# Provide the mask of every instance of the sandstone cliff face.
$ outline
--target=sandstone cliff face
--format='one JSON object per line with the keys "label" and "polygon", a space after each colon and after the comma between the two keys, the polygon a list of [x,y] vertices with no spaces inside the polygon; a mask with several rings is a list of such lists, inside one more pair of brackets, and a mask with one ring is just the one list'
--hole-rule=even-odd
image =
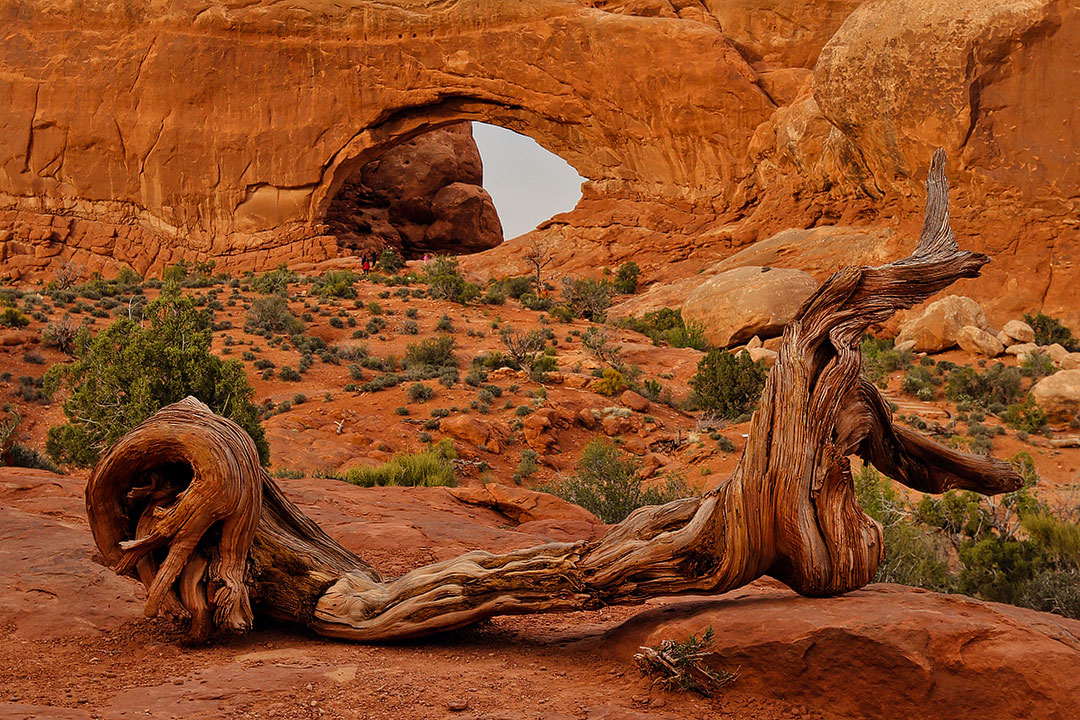
{"label": "sandstone cliff face", "polygon": [[[919,229],[923,175],[933,146],[949,149],[955,228],[963,246],[987,251],[996,258],[983,279],[956,288],[983,301],[989,312],[1012,316],[1037,307],[1080,323],[1074,296],[1080,196],[1080,65],[1080,8],[1074,0],[892,0],[790,2],[786,0],[581,0],[343,3],[318,0],[293,5],[193,0],[128,9],[100,0],[78,3],[0,0],[5,42],[0,47],[0,92],[13,100],[0,108],[0,257],[8,275],[29,275],[67,258],[93,269],[127,261],[143,273],[180,258],[216,258],[222,267],[247,268],[328,261],[351,252],[326,217],[341,189],[364,167],[398,144],[457,121],[480,119],[527,134],[569,162],[587,179],[580,204],[535,231],[557,245],[560,271],[575,272],[635,259],[653,282],[684,278],[784,229],[837,225],[896,231],[898,249]],[[513,271],[528,235],[469,262],[479,271]],[[448,243],[492,229],[482,211],[464,234],[451,219],[437,228]],[[475,212],[484,199],[457,192],[442,200],[446,212]]]}
{"label": "sandstone cliff face", "polygon": [[[728,206],[734,194],[733,179],[745,173],[743,142],[773,107],[744,59],[719,30],[697,23],[618,15],[564,0],[491,0],[438,4],[404,0],[346,5],[320,0],[294,5],[188,1],[126,10],[103,0],[79,4],[3,1],[0,14],[8,20],[0,60],[5,94],[15,101],[0,108],[0,202],[19,215],[6,215],[5,260],[28,268],[41,267],[40,255],[70,255],[92,264],[95,255],[130,260],[142,272],[181,256],[217,256],[225,265],[248,266],[331,258],[338,253],[337,239],[325,235],[324,215],[342,184],[363,166],[403,140],[456,121],[481,119],[522,132],[563,157],[596,186],[598,196]],[[36,214],[61,215],[80,225],[69,233],[46,231]],[[137,254],[111,232],[139,234]]]}
{"label": "sandstone cliff face", "polygon": [[426,133],[393,148],[367,164],[345,182],[331,202],[326,215],[326,223],[342,249],[360,254],[392,247],[402,252],[406,258],[416,258],[428,253],[446,252],[460,254],[481,251],[498,245],[503,239],[502,227],[492,200],[482,186],[483,177],[481,158],[472,137],[470,123],[460,123]]}

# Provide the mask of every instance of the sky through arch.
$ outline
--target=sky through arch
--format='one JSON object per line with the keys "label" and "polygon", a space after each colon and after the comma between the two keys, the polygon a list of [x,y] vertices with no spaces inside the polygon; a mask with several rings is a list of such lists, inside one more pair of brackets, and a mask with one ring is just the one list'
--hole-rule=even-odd
{"label": "sky through arch", "polygon": [[473,134],[483,162],[483,185],[492,198],[502,223],[505,240],[532,230],[540,223],[559,213],[572,209],[581,197],[581,183],[585,181],[566,161],[545,149],[532,139],[507,129],[485,123],[473,122]]}

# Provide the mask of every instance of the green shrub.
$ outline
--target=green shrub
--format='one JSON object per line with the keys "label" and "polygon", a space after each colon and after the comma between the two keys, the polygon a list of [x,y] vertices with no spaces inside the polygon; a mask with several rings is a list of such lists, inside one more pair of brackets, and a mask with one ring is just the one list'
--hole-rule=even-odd
{"label": "green shrub", "polygon": [[356,468],[346,472],[343,479],[347,482],[362,487],[385,486],[455,486],[457,482],[455,466],[452,461],[456,456],[452,441],[444,439],[419,453],[397,455],[390,461],[374,468]]}
{"label": "green shrub", "polygon": [[288,269],[283,262],[276,270],[266,272],[252,280],[252,286],[255,291],[267,295],[273,294],[286,295],[289,284],[299,281],[299,275],[294,271]]}
{"label": "green shrub", "polygon": [[629,388],[621,373],[611,368],[607,368],[603,370],[602,378],[596,385],[596,391],[600,394],[607,396],[613,396],[622,392]]}
{"label": "green shrub", "polygon": [[497,288],[499,292],[518,301],[525,294],[535,290],[533,278],[524,276],[505,277],[498,281],[493,287]]}
{"label": "green shrub", "polygon": [[710,351],[699,362],[697,371],[690,381],[698,403],[702,409],[715,412],[723,418],[734,419],[752,410],[760,397],[768,372],[763,362],[754,363],[748,353],[742,352],[737,357],[726,350],[718,349]]}
{"label": "green shrub", "polygon": [[944,381],[927,366],[919,365],[908,370],[904,375],[901,381],[901,390],[906,393],[926,402],[932,401],[937,398],[938,388]]}
{"label": "green shrub", "polygon": [[276,332],[291,335],[301,333],[304,328],[304,324],[290,313],[287,300],[283,296],[274,294],[263,298],[258,298],[253,301],[247,315],[246,329],[249,333],[255,330],[267,332]]}
{"label": "green shrub", "polygon": [[239,360],[224,361],[210,353],[211,332],[209,315],[196,309],[193,300],[175,288],[167,288],[160,297],[146,307],[145,326],[126,318],[116,321],[92,339],[88,330],[81,333],[75,349],[75,363],[53,366],[46,374],[46,384],[51,392],[63,387],[71,392],[63,407],[68,423],[50,428],[45,449],[55,461],[87,466],[95,463],[105,449],[160,408],[192,394],[213,410],[235,421],[253,438],[263,464],[269,461],[269,449],[252,400],[254,394]]}
{"label": "green shrub", "polygon": [[878,338],[868,334],[863,336],[860,346],[862,357],[862,372],[868,379],[879,387],[883,388],[887,386],[889,373],[904,370],[911,367],[913,360],[913,354],[907,351],[903,352],[896,351],[893,346],[894,341],[890,338]]}
{"label": "green shrub", "polygon": [[566,276],[562,277],[562,296],[566,305],[572,309],[575,315],[586,318],[594,322],[603,322],[605,312],[610,306],[614,288],[609,281]]}
{"label": "green shrub", "polygon": [[360,278],[350,270],[330,270],[315,279],[312,284],[312,292],[326,298],[354,298],[358,296],[354,284]]}
{"label": "green shrub", "polygon": [[[531,292],[521,294],[519,301],[525,308],[536,311],[547,311],[551,309],[553,304],[550,298],[545,297],[541,297]],[[577,314],[570,310],[575,315]]]}
{"label": "green shrub", "polygon": [[476,299],[481,294],[478,286],[465,280],[460,271],[458,259],[448,256],[437,256],[426,264],[424,272],[423,281],[428,285],[428,295],[434,299],[443,299],[464,304]]}
{"label": "green shrub", "polygon": [[633,510],[643,506],[663,504],[691,494],[685,484],[677,478],[669,478],[664,486],[659,488],[644,488],[638,473],[638,461],[631,456],[626,456],[611,442],[602,438],[596,438],[583,449],[576,474],[561,481],[541,488],[592,512],[604,522],[610,524],[622,522]]}
{"label": "green shrub", "polygon": [[1023,401],[1008,406],[1002,415],[1004,422],[1013,429],[1027,433],[1040,433],[1045,429],[1048,423],[1049,417],[1037,404],[1032,396],[1028,394]]}
{"label": "green shrub", "polygon": [[406,366],[456,367],[457,359],[453,352],[456,344],[454,339],[448,335],[439,335],[432,338],[427,338],[416,343],[411,343],[406,347],[405,362]]}
{"label": "green shrub", "polygon": [[[1004,602],[1080,618],[1080,526],[1076,521],[1080,508],[1066,507],[1053,510],[1039,499],[1032,487],[1037,481],[1031,456],[1022,452],[1011,460],[1025,478],[1025,487],[994,500],[974,493],[950,491],[939,497],[925,495],[916,505],[898,497],[890,482],[866,466],[855,477],[856,494],[865,511],[883,525],[886,557],[875,579],[913,585],[939,591],[964,593],[990,601]],[[955,558],[955,570],[949,559]]]}
{"label": "green shrub", "polygon": [[434,397],[434,391],[431,387],[421,383],[415,383],[408,388],[407,394],[410,402],[425,402]]}
{"label": "green shrub", "polygon": [[634,261],[629,261],[622,264],[618,269],[615,277],[614,286],[619,293],[627,294],[631,294],[636,291],[641,272],[640,268]]}
{"label": "green shrub", "polygon": [[1035,315],[1025,314],[1022,319],[1035,331],[1035,344],[1042,346],[1046,346],[1056,343],[1060,344],[1071,352],[1080,351],[1080,345],[1070,329],[1064,325],[1057,319],[1039,311]]}
{"label": "green shrub", "polygon": [[536,451],[530,449],[526,449],[521,452],[519,463],[512,477],[515,484],[520,485],[539,470],[539,464],[537,463],[538,455]]}
{"label": "green shrub", "polygon": [[0,325],[8,327],[19,328],[26,327],[30,322],[30,318],[14,307],[4,307],[0,312]]}
{"label": "green shrub", "polygon": [[394,248],[388,247],[382,250],[377,263],[379,269],[384,272],[392,275],[396,274],[405,267],[405,261],[401,254]]}
{"label": "green shrub", "polygon": [[286,381],[295,382],[300,381],[302,378],[299,372],[295,369],[289,366],[283,366],[279,372],[279,378]]}
{"label": "green shrub", "polygon": [[1027,353],[1020,367],[1019,372],[1023,375],[1030,378],[1037,379],[1054,374],[1058,370],[1048,353],[1040,351],[1036,351]]}
{"label": "green shrub", "polygon": [[625,318],[620,321],[619,326],[647,335],[657,345],[665,342],[672,347],[688,347],[704,351],[709,347],[704,335],[704,327],[699,323],[691,322],[689,326],[685,324],[679,310],[672,308],[660,308],[662,309],[646,313],[642,318]]}
{"label": "green shrub", "polygon": [[958,367],[950,371],[945,384],[945,396],[956,403],[968,403],[985,408],[994,405],[1007,405],[1015,402],[1023,394],[1021,389],[1022,381],[1019,371],[1015,368],[1009,368],[1000,363],[996,363],[982,375],[971,367]]}

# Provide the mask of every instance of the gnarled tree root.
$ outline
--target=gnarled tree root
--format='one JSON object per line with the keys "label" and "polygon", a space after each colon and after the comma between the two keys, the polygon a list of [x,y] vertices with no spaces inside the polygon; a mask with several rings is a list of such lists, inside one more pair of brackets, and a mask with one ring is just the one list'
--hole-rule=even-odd
{"label": "gnarled tree root", "polygon": [[146,613],[183,609],[191,618],[191,636],[204,639],[214,628],[243,632],[258,615],[301,623],[324,635],[366,641],[405,638],[460,627],[494,615],[589,608],[663,595],[721,593],[770,574],[804,595],[832,595],[861,587],[872,579],[883,556],[881,528],[856,505],[848,457],[857,455],[896,480],[926,493],[962,488],[990,494],[1018,489],[1021,477],[1004,461],[953,451],[892,423],[890,409],[875,387],[860,377],[859,340],[868,327],[924,300],[960,278],[977,276],[988,256],[959,250],[949,226],[944,151],[937,151],[930,166],[926,220],[916,250],[909,257],[880,267],[846,268],[833,275],[804,305],[785,331],[777,361],[767,381],[741,461],[728,481],[704,496],[640,509],[595,542],[553,543],[499,555],[476,551],[387,580],[303,516],[259,465],[254,444],[240,428],[191,397],[162,409],[116,444],[95,467],[86,491],[89,520],[99,549],[118,572],[139,578],[149,588]]}

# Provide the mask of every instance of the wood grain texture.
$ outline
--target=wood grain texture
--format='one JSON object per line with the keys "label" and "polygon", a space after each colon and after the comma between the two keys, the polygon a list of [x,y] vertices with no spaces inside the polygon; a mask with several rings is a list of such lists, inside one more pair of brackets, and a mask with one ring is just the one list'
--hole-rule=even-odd
{"label": "wood grain texture", "polygon": [[254,445],[241,429],[192,398],[168,406],[123,438],[97,465],[87,486],[87,508],[96,542],[109,564],[149,586],[146,613],[181,609],[192,618],[192,639],[205,639],[214,628],[243,632],[257,615],[300,623],[323,635],[363,641],[386,641],[453,629],[496,615],[590,608],[665,595],[722,593],[768,574],[807,596],[828,596],[856,589],[871,581],[884,555],[881,528],[856,503],[849,458],[856,455],[901,483],[926,493],[961,487],[990,495],[1019,488],[1022,480],[1007,462],[954,451],[893,423],[889,407],[876,388],[861,377],[859,341],[868,327],[920,302],[961,278],[976,276],[989,257],[959,249],[949,225],[944,151],[934,154],[928,179],[926,221],[913,254],[881,267],[848,267],[837,272],[809,298],[786,329],[738,466],[727,482],[703,496],[639,509],[597,541],[549,544],[499,555],[476,551],[387,580],[303,516],[259,465]]}

